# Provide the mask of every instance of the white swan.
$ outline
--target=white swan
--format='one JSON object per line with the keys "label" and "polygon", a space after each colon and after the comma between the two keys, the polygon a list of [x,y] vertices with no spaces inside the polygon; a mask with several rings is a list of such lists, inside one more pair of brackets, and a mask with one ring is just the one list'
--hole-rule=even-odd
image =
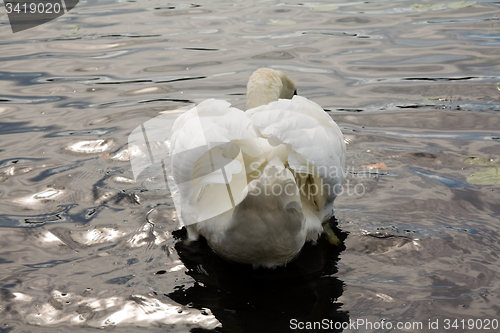
{"label": "white swan", "polygon": [[323,230],[322,223],[333,215],[333,202],[343,182],[346,149],[342,133],[336,123],[315,103],[297,95],[294,83],[281,71],[263,68],[253,73],[247,85],[247,112],[232,107],[225,101],[211,99],[204,101],[178,118],[174,124],[171,144],[172,154],[171,163],[174,180],[178,184],[182,207],[182,220],[187,227],[189,240],[195,240],[202,234],[214,251],[230,261],[272,268],[284,265],[297,256],[306,241],[315,241]]}

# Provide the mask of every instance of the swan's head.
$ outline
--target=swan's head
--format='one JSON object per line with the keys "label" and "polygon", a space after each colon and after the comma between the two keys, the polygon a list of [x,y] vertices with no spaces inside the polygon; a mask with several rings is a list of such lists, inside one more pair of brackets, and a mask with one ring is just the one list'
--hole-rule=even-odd
{"label": "swan's head", "polygon": [[279,99],[291,99],[296,93],[296,88],[294,83],[281,71],[268,68],[262,68],[255,71],[251,76],[247,85],[247,110],[256,107],[270,103]]}

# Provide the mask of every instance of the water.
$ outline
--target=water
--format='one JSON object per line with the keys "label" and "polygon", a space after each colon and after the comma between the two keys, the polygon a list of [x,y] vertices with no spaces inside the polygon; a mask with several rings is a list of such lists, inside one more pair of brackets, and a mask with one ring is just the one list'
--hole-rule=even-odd
{"label": "water", "polygon": [[[288,3],[269,1],[249,2],[169,3],[154,1],[85,1],[57,20],[13,35],[3,8],[0,12],[0,268],[0,332],[86,332],[102,328],[124,332],[199,332],[210,330],[229,332],[289,332],[292,318],[300,322],[328,320],[336,322],[367,320],[376,326],[348,327],[345,332],[398,332],[397,322],[413,326],[408,331],[433,332],[428,323],[437,323],[441,331],[458,318],[456,332],[480,332],[476,325],[499,318],[500,295],[499,242],[500,191],[498,185],[476,185],[469,175],[496,166],[500,153],[500,102],[498,60],[500,9],[497,1],[448,2],[391,1]],[[203,242],[186,244],[166,192],[147,190],[145,183],[134,183],[126,142],[133,129],[164,112],[214,97],[229,100],[235,107],[244,108],[246,80],[259,66],[284,70],[297,85],[299,93],[325,107],[340,126],[348,142],[348,176],[344,193],[336,201],[336,221],[330,221],[344,245],[335,248],[324,238],[315,246],[309,245],[290,267],[270,272],[232,266],[214,255]],[[387,168],[371,169],[363,166],[384,162]],[[468,319],[475,319],[474,327],[468,327]]]}

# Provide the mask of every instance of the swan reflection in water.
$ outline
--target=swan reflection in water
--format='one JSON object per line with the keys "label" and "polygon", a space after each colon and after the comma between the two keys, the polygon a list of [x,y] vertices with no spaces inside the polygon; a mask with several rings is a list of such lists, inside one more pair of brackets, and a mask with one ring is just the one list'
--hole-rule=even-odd
{"label": "swan reflection in water", "polygon": [[[273,269],[254,269],[249,265],[234,264],[223,259],[212,251],[203,238],[195,242],[187,241],[185,228],[173,233],[179,239],[175,247],[190,276],[196,281],[192,287],[185,289],[184,285],[178,286],[168,296],[178,303],[200,309],[209,309],[222,325],[216,332],[291,332],[298,322],[320,322],[326,319],[340,327],[342,322],[349,322],[348,312],[341,310],[342,303],[337,302],[343,291],[343,282],[334,276],[337,271],[337,263],[340,252],[345,249],[344,242],[347,234],[338,229],[336,220],[333,218],[326,222],[341,242],[337,245],[332,245],[324,233],[315,244],[307,243],[297,258],[284,267]],[[316,330],[327,332],[341,332],[342,329]],[[196,328],[190,332],[202,332]]]}

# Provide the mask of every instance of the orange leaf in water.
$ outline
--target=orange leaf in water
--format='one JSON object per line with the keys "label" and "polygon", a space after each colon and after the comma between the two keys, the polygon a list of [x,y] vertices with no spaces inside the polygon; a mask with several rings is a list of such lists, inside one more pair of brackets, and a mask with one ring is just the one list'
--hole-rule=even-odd
{"label": "orange leaf in water", "polygon": [[361,165],[364,167],[371,170],[372,169],[378,169],[380,170],[389,169],[384,162],[380,162],[382,163],[377,163],[366,165]]}
{"label": "orange leaf in water", "polygon": [[99,156],[99,157],[104,158],[108,158],[109,157],[109,153],[105,153],[100,155]]}

